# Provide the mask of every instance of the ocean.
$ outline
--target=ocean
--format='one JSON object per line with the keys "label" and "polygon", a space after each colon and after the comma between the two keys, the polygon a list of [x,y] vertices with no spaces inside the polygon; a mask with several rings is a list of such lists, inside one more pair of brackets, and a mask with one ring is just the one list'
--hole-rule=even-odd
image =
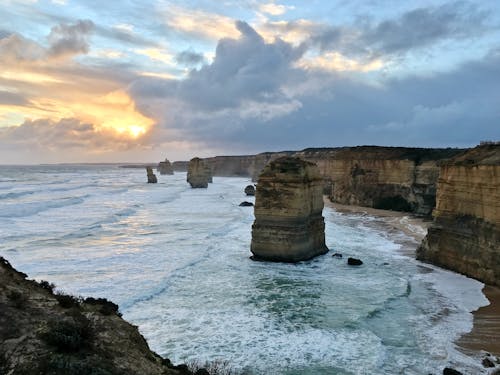
{"label": "ocean", "polygon": [[[105,297],[119,304],[123,317],[138,327],[153,350],[175,362],[226,361],[234,370],[253,374],[439,374],[446,365],[477,375],[483,371],[478,358],[464,355],[453,342],[472,327],[472,311],[489,303],[481,292],[483,283],[419,262],[404,254],[404,247],[419,245],[413,237],[388,225],[387,220],[364,213],[342,213],[329,206],[325,206],[326,244],[332,251],[311,261],[294,264],[256,262],[249,260],[253,207],[238,207],[243,200],[254,201],[242,191],[251,181],[247,178],[216,177],[207,189],[190,189],[184,173],[158,177],[159,184],[147,184],[145,169],[126,169],[108,165],[59,165],[55,166],[0,166],[0,254],[32,279],[53,281],[59,290],[81,296]],[[347,256],[359,257],[364,263],[360,268],[346,265]],[[331,255],[336,252],[344,254],[342,260]]]}

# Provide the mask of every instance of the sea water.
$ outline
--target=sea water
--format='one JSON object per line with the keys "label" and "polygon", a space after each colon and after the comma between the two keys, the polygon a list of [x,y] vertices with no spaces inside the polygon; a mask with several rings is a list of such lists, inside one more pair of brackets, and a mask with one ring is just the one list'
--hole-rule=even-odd
{"label": "sea water", "polygon": [[[248,179],[215,177],[207,189],[190,189],[184,173],[159,177],[159,184],[147,184],[145,169],[121,169],[116,166],[0,166],[0,254],[32,278],[48,280],[65,292],[85,296],[105,297],[119,304],[124,318],[137,325],[152,349],[176,363],[195,361],[225,361],[235,370],[251,374],[438,374],[447,365],[472,373],[482,373],[478,360],[462,354],[452,342],[472,327],[472,311],[488,302],[481,293],[482,283],[418,262],[400,251],[404,244],[417,247],[416,241],[394,228],[390,230],[383,219],[364,214],[347,214],[325,206],[326,242],[332,252],[311,261],[294,264],[255,262],[250,260],[251,225],[254,219],[252,207],[238,207],[241,201],[254,199],[243,194],[244,187],[252,182]],[[365,263],[360,268],[346,265],[347,256],[359,257]],[[343,253],[342,259],[330,255],[335,252]]]}

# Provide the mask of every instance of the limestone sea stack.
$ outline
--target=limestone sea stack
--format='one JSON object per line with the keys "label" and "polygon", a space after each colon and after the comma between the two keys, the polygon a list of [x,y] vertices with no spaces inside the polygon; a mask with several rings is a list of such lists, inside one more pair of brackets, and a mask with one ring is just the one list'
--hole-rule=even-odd
{"label": "limestone sea stack", "polygon": [[153,172],[152,168],[148,166],[149,167],[146,167],[148,183],[157,183],[157,178],[155,174]]}
{"label": "limestone sea stack", "polygon": [[253,255],[252,259],[261,260],[287,262],[296,262],[310,259],[318,255],[324,254],[329,251],[325,244],[324,221],[322,210],[324,206],[322,192],[323,180],[315,164],[295,157],[281,157],[269,163],[264,169],[258,179],[254,212],[255,220],[252,229],[251,251]]}
{"label": "limestone sea stack", "polygon": [[191,159],[188,166],[187,178],[187,182],[191,185],[192,188],[207,188],[209,182],[212,183],[212,176],[210,168],[206,165],[202,159],[196,157]]}
{"label": "limestone sea stack", "polygon": [[428,230],[428,234],[417,251],[417,259],[429,262],[455,271],[477,279],[486,283],[500,286],[500,143],[486,143],[458,156],[441,166],[438,182],[436,207],[433,213],[434,220]]}
{"label": "limestone sea stack", "polygon": [[158,167],[157,165],[157,170],[160,174],[161,175],[173,175],[174,173],[173,168],[169,160],[167,159],[164,160],[166,161],[159,162]]}

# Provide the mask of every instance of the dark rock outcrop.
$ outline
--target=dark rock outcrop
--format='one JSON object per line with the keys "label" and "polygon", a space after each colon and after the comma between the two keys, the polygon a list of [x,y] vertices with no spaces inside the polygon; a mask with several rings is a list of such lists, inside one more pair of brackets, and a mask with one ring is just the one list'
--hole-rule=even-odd
{"label": "dark rock outcrop", "polygon": [[289,262],[296,262],[309,259],[328,252],[325,242],[322,193],[322,179],[317,168],[314,164],[298,158],[288,157],[283,157],[275,160],[267,165],[259,177],[256,191],[255,216],[255,221],[252,227],[251,251],[255,259],[262,260]]}
{"label": "dark rock outcrop", "polygon": [[165,159],[165,161],[159,162],[158,167],[157,165],[157,170],[160,174],[161,175],[173,175],[174,173],[173,167],[168,159]]}
{"label": "dark rock outcrop", "polygon": [[480,280],[488,284],[500,285],[500,144],[485,144],[460,155],[441,166],[437,195],[437,204],[433,214],[434,220],[428,230],[427,235],[417,251],[417,259],[438,265]]}
{"label": "dark rock outcrop", "polygon": [[363,264],[363,263],[360,259],[349,257],[347,261],[347,264],[353,266],[359,266]]}
{"label": "dark rock outcrop", "polygon": [[147,175],[147,182],[150,183],[157,183],[157,178],[153,171],[151,167],[146,167]]}
{"label": "dark rock outcrop", "polygon": [[242,202],[238,205],[241,207],[251,207],[255,205],[251,202],[245,201]]}
{"label": "dark rock outcrop", "polygon": [[196,157],[191,159],[189,163],[187,175],[187,181],[191,186],[193,188],[207,188],[209,182],[212,182],[212,175],[210,169],[201,158]]}
{"label": "dark rock outcrop", "polygon": [[192,374],[180,369],[150,350],[147,343],[136,328],[121,318],[116,305],[104,299],[83,299],[61,294],[53,293],[53,285],[46,282],[37,283],[26,279],[26,275],[13,269],[5,259],[0,257],[0,373],[7,375],[24,374],[28,375],[43,374],[91,374],[114,375],[134,374],[157,375]]}
{"label": "dark rock outcrop", "polygon": [[248,196],[254,196],[255,194],[255,187],[252,185],[247,185],[244,190],[245,194]]}

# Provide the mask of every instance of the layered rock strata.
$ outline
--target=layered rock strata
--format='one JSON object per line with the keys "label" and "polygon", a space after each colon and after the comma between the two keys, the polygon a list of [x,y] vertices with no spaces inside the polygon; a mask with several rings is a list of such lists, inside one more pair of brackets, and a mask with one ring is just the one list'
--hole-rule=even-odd
{"label": "layered rock strata", "polygon": [[210,169],[201,158],[196,157],[191,159],[188,166],[187,177],[187,181],[191,186],[193,188],[208,188],[208,183],[212,183],[212,174]]}
{"label": "layered rock strata", "polygon": [[147,182],[150,183],[157,183],[157,178],[153,171],[151,167],[146,167],[147,175]]}
{"label": "layered rock strata", "polygon": [[313,148],[300,151],[267,152],[255,155],[231,156],[219,156],[203,159],[216,176],[249,176],[254,181],[269,162],[283,156],[295,156],[317,164],[323,179],[323,192],[333,201],[339,203],[411,212],[428,217],[435,205],[436,184],[439,173],[439,163],[465,151],[458,149],[434,149],[368,146],[359,147],[325,148]]}
{"label": "layered rock strata", "polygon": [[168,159],[165,159],[165,161],[159,162],[158,167],[157,165],[157,170],[160,174],[161,175],[173,175],[174,173],[173,167]]}
{"label": "layered rock strata", "polygon": [[417,251],[417,259],[433,263],[477,279],[489,284],[500,285],[500,144],[485,144],[460,155],[441,166],[437,191],[437,203],[433,214],[434,220],[428,231],[427,235]]}
{"label": "layered rock strata", "polygon": [[296,262],[310,259],[325,253],[329,251],[325,244],[324,221],[322,214],[323,205],[322,186],[322,178],[316,166],[312,163],[293,157],[282,157],[271,162],[265,167],[258,180],[254,212],[255,220],[252,229],[251,251],[253,255],[253,259],[262,260],[288,262]]}
{"label": "layered rock strata", "polygon": [[0,374],[10,375],[21,374],[96,374],[117,375],[132,374],[159,375],[192,374],[185,366],[173,366],[168,359],[163,358],[151,351],[136,327],[121,318],[116,305],[104,299],[87,298],[83,299],[52,292],[53,285],[46,282],[39,283],[26,279],[27,275],[16,271],[5,259],[0,257]]}

